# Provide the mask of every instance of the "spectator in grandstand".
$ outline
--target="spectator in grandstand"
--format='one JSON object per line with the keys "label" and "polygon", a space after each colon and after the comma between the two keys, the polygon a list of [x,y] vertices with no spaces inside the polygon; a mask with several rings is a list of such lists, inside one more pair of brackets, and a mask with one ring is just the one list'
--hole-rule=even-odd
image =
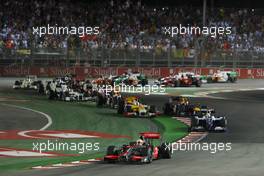
{"label": "spectator in grandstand", "polygon": [[[201,37],[194,35],[185,35],[172,37],[164,36],[162,32],[162,27],[179,25],[202,26],[202,9],[190,7],[151,7],[144,4],[139,0],[135,1],[129,0],[116,0],[86,3],[84,2],[76,2],[69,0],[64,1],[58,0],[50,0],[44,1],[34,0],[22,1],[16,0],[10,1],[4,0],[0,5],[0,45],[4,46],[8,49],[15,50],[22,48],[27,48],[81,49],[85,52],[89,52],[94,49],[102,48],[123,49],[139,49],[142,51],[149,52],[155,49],[159,52],[167,52],[169,48],[195,48],[195,43]],[[264,17],[255,10],[235,9],[214,9],[214,11],[209,11],[207,23],[210,26],[228,26],[232,27],[232,35],[217,36],[217,38],[207,38],[205,41],[205,47],[207,46],[214,50],[218,49],[231,50],[252,50],[263,51],[264,43]],[[87,38],[83,40],[74,39],[68,35],[45,35],[41,37],[32,34],[32,27],[48,25],[71,26],[99,25],[101,33],[95,39]]]}

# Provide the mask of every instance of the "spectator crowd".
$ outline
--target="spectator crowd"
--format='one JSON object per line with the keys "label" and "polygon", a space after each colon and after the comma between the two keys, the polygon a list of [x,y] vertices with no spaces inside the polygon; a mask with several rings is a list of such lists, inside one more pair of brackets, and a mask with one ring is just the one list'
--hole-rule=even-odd
{"label": "spectator crowd", "polygon": [[[145,4],[139,0],[82,1],[64,0],[48,0],[44,1],[36,0],[2,0],[0,6],[0,52],[6,49],[29,49],[36,48],[71,49],[78,48],[88,52],[94,49],[100,48],[123,49],[138,49],[146,51],[153,49],[167,52],[169,48],[178,49],[183,48],[196,49],[202,47],[208,50],[214,50],[218,49],[229,50],[238,50],[264,52],[264,11],[259,9],[228,9],[220,8],[208,9],[206,24],[208,26],[214,26],[231,27],[233,32],[229,35],[218,35],[215,39],[209,36],[191,35],[179,35],[172,37],[163,34],[163,26],[176,26],[180,24],[187,26],[202,26],[202,8],[198,7],[173,6],[167,7],[156,7]],[[40,37],[32,32],[32,27],[43,26],[47,26],[47,24],[51,25],[66,26],[99,26],[100,30],[100,34],[96,36],[80,38],[72,35],[45,35]]]}

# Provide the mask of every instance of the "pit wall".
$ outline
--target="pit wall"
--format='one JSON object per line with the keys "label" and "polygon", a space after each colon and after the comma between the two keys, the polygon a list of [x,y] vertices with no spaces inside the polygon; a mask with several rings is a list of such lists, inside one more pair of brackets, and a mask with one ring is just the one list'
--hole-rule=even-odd
{"label": "pit wall", "polygon": [[129,71],[137,71],[143,73],[150,78],[156,78],[163,77],[167,76],[171,74],[175,74],[181,71],[189,71],[197,73],[195,74],[205,75],[212,74],[218,70],[222,70],[229,71],[229,70],[236,71],[238,74],[240,79],[264,79],[264,69],[254,68],[238,68],[234,69],[230,68],[220,68],[222,69],[216,68],[194,68],[190,67],[178,68],[157,67],[153,68],[143,67],[131,67],[133,68],[127,67],[66,67],[68,68],[60,67],[13,67],[7,66],[9,67],[0,67],[0,76],[5,77],[3,76],[10,77],[17,77],[29,75],[36,75],[39,77],[50,77],[61,76],[67,74],[74,74],[81,78],[97,77],[101,75],[119,75]]}

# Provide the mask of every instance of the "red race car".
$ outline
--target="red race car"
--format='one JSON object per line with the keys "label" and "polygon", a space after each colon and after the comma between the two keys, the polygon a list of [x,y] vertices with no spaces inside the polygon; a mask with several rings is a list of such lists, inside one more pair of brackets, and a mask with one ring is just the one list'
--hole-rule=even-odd
{"label": "red race car", "polygon": [[163,142],[161,143],[160,141],[160,145],[154,146],[153,141],[155,139],[160,139],[160,133],[154,132],[143,132],[145,133],[140,133],[140,139],[135,142],[130,142],[130,144],[128,145],[124,145],[119,148],[115,146],[109,146],[107,149],[107,153],[104,157],[104,161],[111,162],[109,163],[120,162],[126,162],[145,163],[151,163],[153,160],[158,159],[167,158],[171,158],[171,145],[168,143]]}
{"label": "red race car", "polygon": [[154,81],[154,84],[159,85],[163,85],[167,87],[190,87],[192,86],[201,87],[202,82],[200,76],[198,75],[196,75],[192,72],[179,72],[179,73],[173,76],[172,76],[161,78],[158,80]]}

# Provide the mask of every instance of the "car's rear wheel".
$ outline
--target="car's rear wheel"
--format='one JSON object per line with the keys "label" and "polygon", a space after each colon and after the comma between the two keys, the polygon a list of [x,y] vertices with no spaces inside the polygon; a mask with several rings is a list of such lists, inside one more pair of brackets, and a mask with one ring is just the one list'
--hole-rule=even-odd
{"label": "car's rear wheel", "polygon": [[232,83],[235,83],[236,82],[236,78],[232,77],[229,77],[229,81]]}
{"label": "car's rear wheel", "polygon": [[107,149],[107,155],[114,155],[115,153],[115,146],[108,146]]}
{"label": "car's rear wheel", "polygon": [[98,94],[96,100],[96,105],[99,106],[100,106],[104,105],[105,101],[103,96],[100,94]]}
{"label": "car's rear wheel", "polygon": [[213,82],[212,77],[208,77],[207,79],[207,83],[212,83]]}
{"label": "car's rear wheel", "polygon": [[[107,153],[105,154],[110,155],[116,155],[117,153],[118,152],[114,149],[117,147],[113,146],[108,146],[107,149]],[[113,160],[104,160],[107,161],[109,163],[114,163],[117,161]]]}
{"label": "car's rear wheel", "polygon": [[155,105],[151,105],[149,111],[149,113],[156,113],[157,111],[157,109]]}
{"label": "car's rear wheel", "polygon": [[174,87],[180,87],[180,81],[179,80],[175,80],[174,83]]}
{"label": "car's rear wheel", "polygon": [[172,154],[171,149],[171,145],[169,143],[165,142],[161,144],[159,148],[159,158],[161,158],[170,159]]}
{"label": "car's rear wheel", "polygon": [[196,83],[196,87],[201,87],[202,82],[200,81],[202,80],[197,80]]}
{"label": "car's rear wheel", "polygon": [[169,103],[165,103],[163,110],[165,115],[171,115],[173,110],[172,111],[171,104]]}
{"label": "car's rear wheel", "polygon": [[141,84],[143,87],[148,84],[148,81],[146,79],[142,79],[141,82]]}
{"label": "car's rear wheel", "polygon": [[129,105],[128,104],[125,108],[126,110],[124,111],[129,112],[133,112],[132,107]]}
{"label": "car's rear wheel", "polygon": [[124,100],[122,99],[121,98],[118,102],[118,109],[117,110],[118,114],[123,114],[124,112]]}
{"label": "car's rear wheel", "polygon": [[113,97],[112,96],[111,101],[110,105],[111,103],[111,108],[113,108],[114,109],[117,103],[118,102],[117,97]]}

